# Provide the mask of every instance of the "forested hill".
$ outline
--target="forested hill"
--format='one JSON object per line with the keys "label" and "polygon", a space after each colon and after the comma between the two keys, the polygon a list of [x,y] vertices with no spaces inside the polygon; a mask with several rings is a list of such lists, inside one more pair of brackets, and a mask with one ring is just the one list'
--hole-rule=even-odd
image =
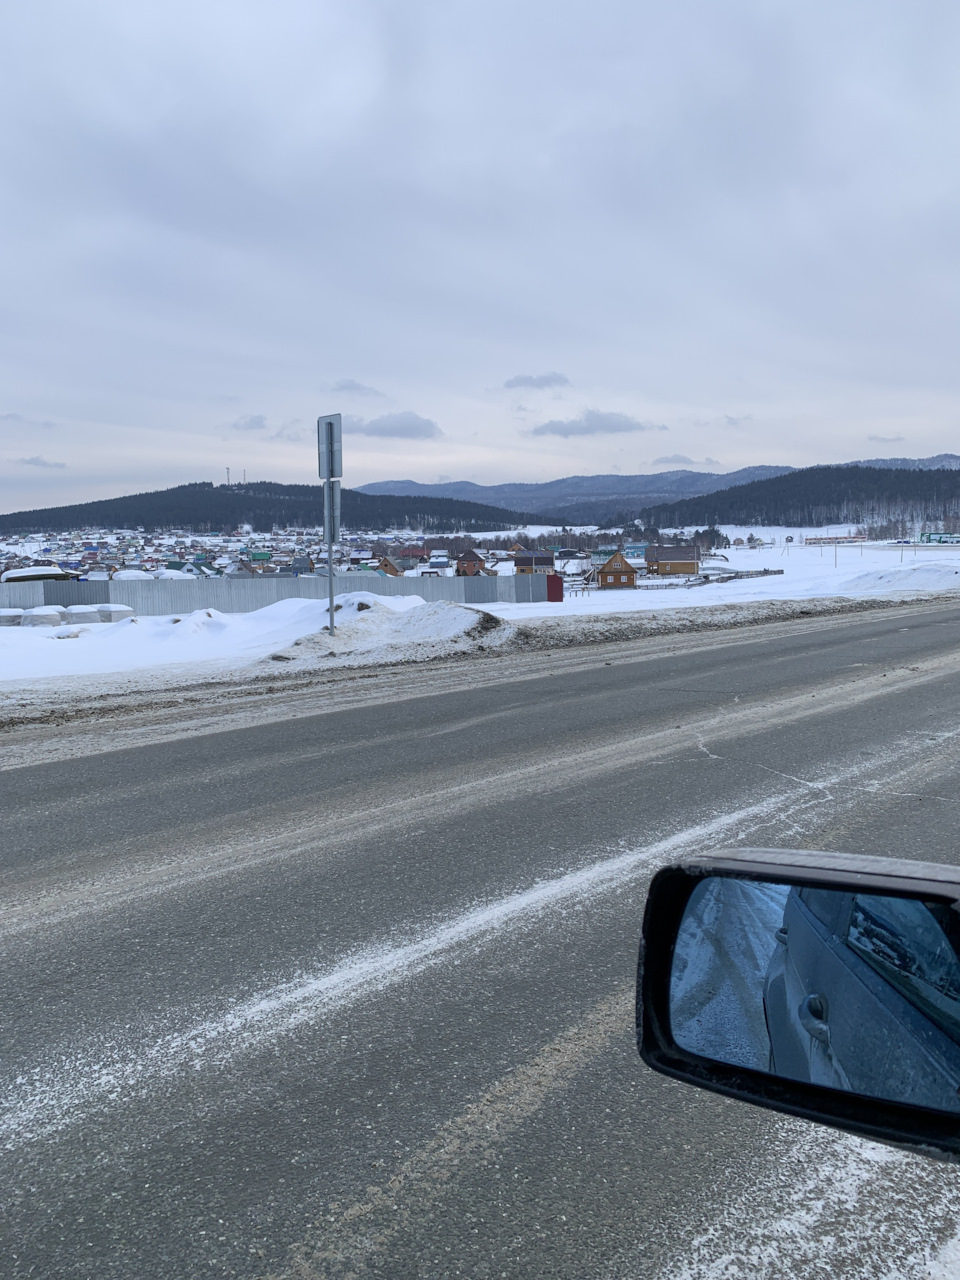
{"label": "forested hill", "polygon": [[687,499],[652,506],[639,513],[638,522],[665,528],[729,524],[771,526],[820,526],[831,523],[876,526],[899,520],[911,522],[951,520],[960,516],[960,471],[953,469],[926,470],[874,468],[857,465],[813,467]]}
{"label": "forested hill", "polygon": [[[286,485],[269,482],[216,486],[207,482],[104,500],[0,515],[0,534],[66,531],[85,528],[189,529],[198,532],[212,531],[229,532],[247,523],[258,531],[268,531],[276,525],[314,527],[323,524],[321,485]],[[441,498],[370,495],[346,489],[342,491],[342,523],[346,528],[361,530],[409,529],[431,533],[506,529],[529,523],[544,523],[542,518],[475,503]]]}

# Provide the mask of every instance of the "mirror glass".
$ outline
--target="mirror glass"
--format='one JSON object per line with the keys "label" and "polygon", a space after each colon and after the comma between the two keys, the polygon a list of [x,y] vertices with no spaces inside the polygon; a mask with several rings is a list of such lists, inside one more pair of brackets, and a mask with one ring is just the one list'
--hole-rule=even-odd
{"label": "mirror glass", "polygon": [[713,876],[700,881],[689,900],[677,938],[671,976],[670,1015],[674,1040],[684,1050],[723,1062],[882,1099],[960,1113],[960,916],[952,906],[924,900]]}

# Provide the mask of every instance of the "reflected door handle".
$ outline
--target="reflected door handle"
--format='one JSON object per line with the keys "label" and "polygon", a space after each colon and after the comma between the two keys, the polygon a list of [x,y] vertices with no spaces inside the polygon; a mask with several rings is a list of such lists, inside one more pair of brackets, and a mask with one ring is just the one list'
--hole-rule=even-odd
{"label": "reflected door handle", "polygon": [[823,1044],[828,1045],[830,1041],[830,1030],[826,1020],[826,1003],[823,997],[819,995],[813,994],[805,997],[801,1002],[798,1008],[798,1015],[801,1025],[810,1036]]}

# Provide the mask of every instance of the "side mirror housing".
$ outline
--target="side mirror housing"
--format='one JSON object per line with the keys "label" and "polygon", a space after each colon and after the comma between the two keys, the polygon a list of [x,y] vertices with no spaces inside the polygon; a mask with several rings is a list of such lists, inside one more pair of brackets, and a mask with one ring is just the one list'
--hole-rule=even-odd
{"label": "side mirror housing", "polygon": [[652,1069],[681,1081],[751,1103],[960,1163],[960,868],[843,854],[737,849],[661,870],[652,880],[645,909],[637,979],[637,1033],[640,1056]]}

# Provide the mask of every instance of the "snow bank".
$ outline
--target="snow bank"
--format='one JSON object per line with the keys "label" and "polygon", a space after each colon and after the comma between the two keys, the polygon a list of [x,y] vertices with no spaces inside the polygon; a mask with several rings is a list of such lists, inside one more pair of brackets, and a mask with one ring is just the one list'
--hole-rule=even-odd
{"label": "snow bank", "polygon": [[251,613],[227,614],[211,609],[161,617],[141,617],[91,625],[64,625],[39,628],[7,627],[0,633],[0,683],[38,678],[115,673],[172,664],[214,663],[244,666],[270,659],[315,666],[318,659],[350,658],[354,653],[393,662],[453,650],[465,638],[480,638],[485,627],[498,625],[491,619],[484,623],[477,611],[442,602],[426,605],[421,597],[381,597],[364,591],[338,597],[334,638],[323,632],[329,621],[326,602],[296,598],[285,599]]}
{"label": "snow bank", "polygon": [[[107,612],[123,606],[99,606],[100,625],[83,625],[51,611],[44,626],[29,625],[32,611],[4,614],[0,628],[0,685],[47,677],[91,676],[179,665],[194,668],[190,679],[285,667],[290,672],[402,662],[516,647],[551,648],[789,619],[805,612],[843,612],[858,605],[845,602],[918,599],[960,590],[960,548],[943,548],[845,547],[825,549],[795,546],[730,551],[726,561],[706,562],[718,570],[783,569],[783,574],[687,587],[678,579],[656,588],[597,591],[556,604],[492,603],[481,608],[358,592],[339,596],[335,636],[327,633],[327,602],[291,597],[251,613],[227,615],[208,608],[179,615],[113,620]],[[526,627],[511,624],[522,619],[538,620]],[[820,597],[819,606],[803,604]]]}

